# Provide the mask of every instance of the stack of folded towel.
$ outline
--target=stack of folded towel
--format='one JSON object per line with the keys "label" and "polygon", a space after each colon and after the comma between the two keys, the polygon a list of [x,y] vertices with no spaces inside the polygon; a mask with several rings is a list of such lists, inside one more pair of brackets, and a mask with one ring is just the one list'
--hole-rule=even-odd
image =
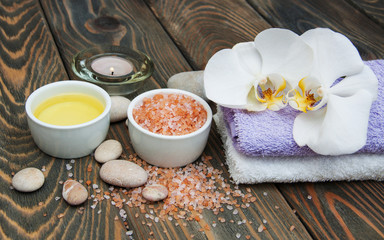
{"label": "stack of folded towel", "polygon": [[304,182],[350,180],[384,180],[384,174],[384,60],[375,60],[364,62],[371,68],[378,78],[378,98],[372,105],[368,129],[367,144],[355,154],[338,156],[323,156],[315,153],[307,147],[299,147],[295,142],[292,136],[292,129],[294,120],[299,113],[288,107],[279,111],[250,112],[243,110],[220,107],[214,117],[218,129],[223,139],[227,162],[231,176],[236,183],[286,182]]}

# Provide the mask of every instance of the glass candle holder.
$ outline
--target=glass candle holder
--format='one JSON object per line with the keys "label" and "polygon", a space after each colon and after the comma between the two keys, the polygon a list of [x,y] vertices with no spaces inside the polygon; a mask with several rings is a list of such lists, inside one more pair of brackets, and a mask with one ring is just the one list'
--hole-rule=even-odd
{"label": "glass candle holder", "polygon": [[80,79],[97,85],[101,87],[111,95],[127,95],[136,91],[143,85],[144,81],[152,75],[154,68],[152,60],[145,54],[139,51],[120,46],[114,46],[104,46],[89,48],[82,51],[73,56],[71,67],[73,71]]}

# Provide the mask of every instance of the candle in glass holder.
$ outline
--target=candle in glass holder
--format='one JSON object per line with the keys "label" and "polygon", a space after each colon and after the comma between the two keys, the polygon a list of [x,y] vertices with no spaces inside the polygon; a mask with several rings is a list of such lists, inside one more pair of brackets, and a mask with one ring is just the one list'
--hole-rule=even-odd
{"label": "candle in glass holder", "polygon": [[96,59],[92,61],[91,66],[92,69],[96,72],[102,75],[116,77],[123,76],[128,74],[133,71],[133,66],[131,62],[123,58],[116,56],[104,56]]}

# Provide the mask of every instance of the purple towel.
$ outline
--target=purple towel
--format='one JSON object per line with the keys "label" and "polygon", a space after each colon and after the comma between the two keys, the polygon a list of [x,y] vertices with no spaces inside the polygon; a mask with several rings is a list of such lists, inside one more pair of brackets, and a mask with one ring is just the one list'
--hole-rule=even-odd
{"label": "purple towel", "polygon": [[[318,155],[306,146],[300,148],[293,139],[292,131],[294,120],[300,112],[290,107],[288,107],[276,112],[267,110],[262,112],[248,112],[247,110],[233,109],[222,107],[221,108],[236,150],[248,156],[309,156]],[[384,60],[365,61],[365,64],[371,68],[378,78],[378,99],[372,104],[369,121],[366,145],[357,153],[384,153]]]}

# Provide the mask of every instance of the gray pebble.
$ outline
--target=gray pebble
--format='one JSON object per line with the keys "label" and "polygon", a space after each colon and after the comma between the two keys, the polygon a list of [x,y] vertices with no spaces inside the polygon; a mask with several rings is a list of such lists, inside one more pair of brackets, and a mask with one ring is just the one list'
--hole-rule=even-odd
{"label": "gray pebble", "polygon": [[111,140],[107,140],[102,143],[96,148],[94,156],[96,161],[100,163],[104,163],[111,160],[115,160],[120,157],[121,153],[122,155],[123,150],[122,146],[120,142],[116,140],[110,139]]}
{"label": "gray pebble", "polygon": [[142,194],[145,199],[149,201],[159,201],[165,199],[168,195],[168,189],[164,186],[160,184],[153,184],[147,186],[143,189]]}
{"label": "gray pebble", "polygon": [[81,184],[78,182],[74,180],[67,180],[63,185],[62,195],[65,201],[71,205],[77,205],[81,204],[87,200],[88,198],[88,192],[86,188]]}
{"label": "gray pebble", "polygon": [[203,77],[204,75],[204,71],[202,70],[200,71],[196,71],[182,72],[174,75],[168,80],[167,85],[168,88],[174,88],[183,90],[188,91],[197,95],[206,100],[208,100],[205,94]]}
{"label": "gray pebble", "polygon": [[148,178],[148,174],[143,168],[136,164],[125,160],[111,160],[102,165],[99,173],[101,179],[105,182],[116,186],[129,188],[142,186],[146,183]]}
{"label": "gray pebble", "polygon": [[110,122],[115,122],[120,121],[127,118],[127,110],[130,103],[130,100],[122,96],[111,96],[111,105],[110,118]]}
{"label": "gray pebble", "polygon": [[44,183],[45,179],[44,175],[41,170],[40,170],[36,168],[30,167],[21,170],[14,175],[12,179],[12,186],[17,190],[23,192],[32,192],[38,190]]}

